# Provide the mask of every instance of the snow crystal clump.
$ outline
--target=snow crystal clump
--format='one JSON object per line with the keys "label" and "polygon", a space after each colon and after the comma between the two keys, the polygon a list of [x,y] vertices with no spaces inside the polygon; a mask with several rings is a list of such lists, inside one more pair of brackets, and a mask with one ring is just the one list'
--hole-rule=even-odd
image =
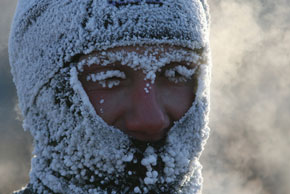
{"label": "snow crystal clump", "polygon": [[139,187],[138,186],[134,188],[134,192],[137,193],[142,193]]}
{"label": "snow crystal clump", "polygon": [[125,73],[118,70],[107,70],[109,71],[97,73],[88,75],[87,77],[87,81],[92,81],[94,82],[98,81],[100,85],[104,88],[109,87],[107,88],[112,88],[113,86],[117,86],[121,83],[120,82],[119,80],[107,80],[110,78],[116,78],[125,79],[126,77]]}

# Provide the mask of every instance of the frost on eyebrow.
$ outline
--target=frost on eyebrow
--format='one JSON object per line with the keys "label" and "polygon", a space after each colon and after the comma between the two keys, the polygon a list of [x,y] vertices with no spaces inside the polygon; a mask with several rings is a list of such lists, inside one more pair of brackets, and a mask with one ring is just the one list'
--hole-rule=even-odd
{"label": "frost on eyebrow", "polygon": [[120,78],[125,79],[126,77],[125,73],[120,71],[121,70],[107,70],[109,71],[105,71],[93,74],[89,74],[87,77],[87,81],[91,81],[90,80],[94,82],[96,81],[100,81],[110,78],[116,77]]}
{"label": "frost on eyebrow", "polygon": [[[145,75],[145,80],[151,81],[151,84],[154,84],[156,77],[156,73],[161,71],[161,68],[168,64],[172,62],[186,62],[185,64],[188,66],[193,63],[197,65],[200,65],[202,59],[201,55],[191,50],[182,49],[170,48],[166,50],[163,48],[155,48],[149,47],[141,54],[134,51],[128,51],[124,50],[112,51],[109,50],[98,53],[93,56],[87,58],[80,61],[77,65],[78,70],[81,72],[83,71],[83,66],[86,65],[90,66],[93,64],[97,64],[102,66],[106,66],[109,64],[113,64],[117,62],[122,65],[126,65],[134,70],[142,70]],[[191,70],[187,70],[180,67],[175,70],[186,77],[193,74]],[[94,79],[98,80],[102,80],[102,75],[95,75]],[[136,50],[140,49],[136,46]]]}
{"label": "frost on eyebrow", "polygon": [[96,82],[96,81],[104,88],[106,87],[111,88],[120,84],[120,80],[114,79],[116,80],[108,80],[111,78],[117,78],[126,79],[126,77],[125,73],[120,71],[121,70],[107,70],[109,71],[105,71],[93,74],[89,74],[87,77],[87,81],[91,81]]}

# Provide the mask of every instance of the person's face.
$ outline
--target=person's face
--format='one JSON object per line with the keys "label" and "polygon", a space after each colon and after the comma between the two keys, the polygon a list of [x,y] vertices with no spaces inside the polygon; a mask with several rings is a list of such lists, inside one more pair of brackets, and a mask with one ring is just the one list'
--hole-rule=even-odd
{"label": "person's face", "polygon": [[[171,61],[160,69],[160,71],[156,73],[156,77],[153,84],[142,69],[134,69],[128,65],[124,65],[120,60],[104,66],[102,64],[102,60],[100,60],[100,64],[84,65],[83,71],[79,74],[79,78],[88,97],[96,112],[106,123],[119,129],[133,138],[138,140],[150,142],[155,142],[164,138],[169,130],[173,125],[174,121],[179,120],[187,111],[191,106],[195,98],[195,94],[197,85],[197,80],[195,74],[189,77],[185,77],[181,71],[177,71],[176,67],[181,66],[191,70],[195,68],[197,64],[189,63],[184,58],[177,61]],[[169,46],[163,45],[163,50],[156,50],[158,52],[148,51],[148,46],[144,47],[136,47],[132,46],[118,47],[106,50],[112,52],[123,50],[127,52],[134,52],[139,54],[139,56],[151,55],[155,56],[157,60],[165,52],[169,52]],[[91,57],[98,56],[99,52],[95,52],[89,55],[83,56],[79,60],[87,59]],[[171,79],[169,73],[175,71],[175,78]],[[170,47],[174,49],[183,49],[178,47]],[[98,75],[100,78],[93,78],[94,75]],[[184,49],[189,52],[193,52],[192,50]],[[180,81],[173,81],[177,78]]]}

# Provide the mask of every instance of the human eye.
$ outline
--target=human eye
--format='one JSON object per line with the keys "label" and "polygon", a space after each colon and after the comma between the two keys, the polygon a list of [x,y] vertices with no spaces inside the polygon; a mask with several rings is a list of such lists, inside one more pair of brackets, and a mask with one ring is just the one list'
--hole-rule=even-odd
{"label": "human eye", "polygon": [[164,74],[164,75],[168,80],[173,82],[177,84],[178,83],[183,83],[189,81],[191,79],[197,68],[198,67],[191,68],[184,65],[176,65],[176,66],[165,69]]}
{"label": "human eye", "polygon": [[95,73],[88,74],[86,77],[86,80],[87,82],[96,83],[103,88],[112,88],[120,85],[121,81],[125,79],[126,79],[126,77],[125,73],[119,70],[106,70],[108,71],[103,71]]}

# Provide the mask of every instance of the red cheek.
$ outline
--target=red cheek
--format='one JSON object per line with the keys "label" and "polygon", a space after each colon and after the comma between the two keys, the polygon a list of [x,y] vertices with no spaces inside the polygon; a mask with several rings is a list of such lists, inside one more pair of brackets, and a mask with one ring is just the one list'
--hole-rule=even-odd
{"label": "red cheek", "polygon": [[104,91],[100,90],[98,91],[90,92],[86,92],[96,112],[107,124],[112,125],[116,127],[121,127],[119,126],[115,126],[115,122],[116,123],[118,119],[122,118],[126,109],[126,99],[123,97],[126,95],[122,94],[126,91],[116,91],[112,90]]}
{"label": "red cheek", "polygon": [[160,87],[159,86],[160,92],[160,98],[164,104],[165,107],[167,112],[174,121],[176,121],[180,119],[189,109],[192,105],[195,99],[196,87],[195,83],[191,83],[183,86],[177,86],[167,85]]}

